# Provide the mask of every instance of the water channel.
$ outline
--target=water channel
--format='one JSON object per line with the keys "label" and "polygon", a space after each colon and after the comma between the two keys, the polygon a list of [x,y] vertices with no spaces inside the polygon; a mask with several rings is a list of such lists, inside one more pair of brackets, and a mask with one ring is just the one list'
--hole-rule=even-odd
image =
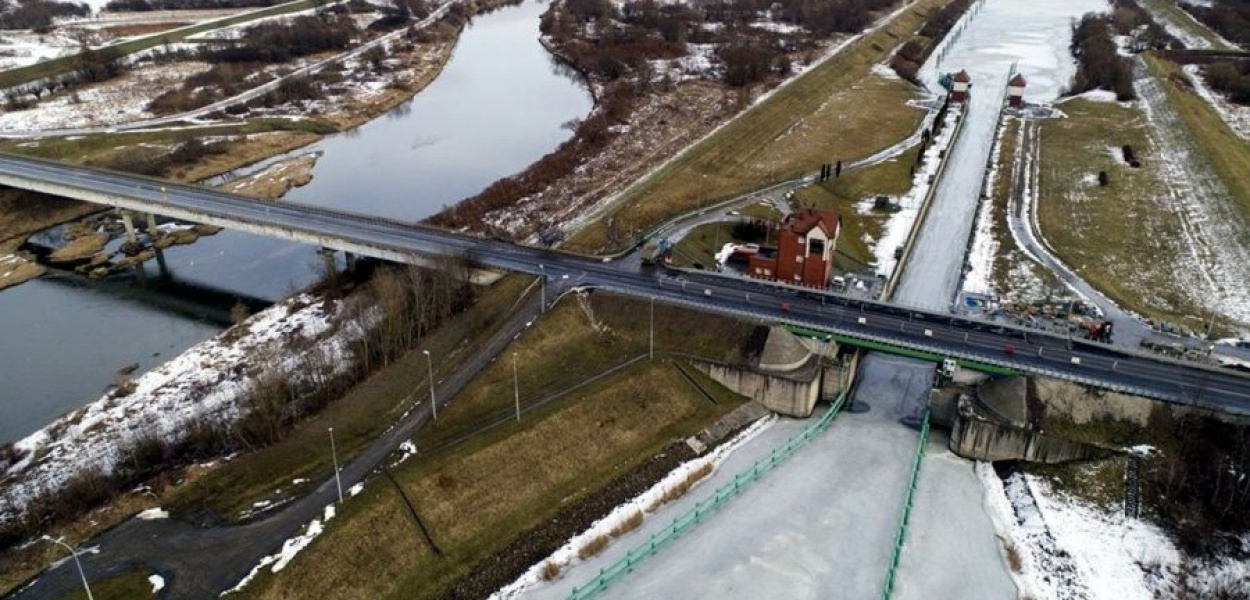
{"label": "water channel", "polygon": [[[426,217],[535,161],[570,135],[564,123],[586,116],[594,103],[584,84],[539,44],[539,19],[547,3],[533,0],[475,18],[463,34],[442,74],[416,98],[355,130],[332,136],[299,152],[320,151],[311,183],[288,194],[286,200],[414,221]],[[314,280],[321,260],[312,247],[225,231],[190,245],[166,250],[167,273],[149,263],[145,276],[128,276],[97,282],[65,274],[55,274],[0,292],[0,443],[22,438],[64,412],[95,399],[115,380],[117,369],[136,363],[140,374],[222,330],[235,296],[255,301],[275,301]]]}

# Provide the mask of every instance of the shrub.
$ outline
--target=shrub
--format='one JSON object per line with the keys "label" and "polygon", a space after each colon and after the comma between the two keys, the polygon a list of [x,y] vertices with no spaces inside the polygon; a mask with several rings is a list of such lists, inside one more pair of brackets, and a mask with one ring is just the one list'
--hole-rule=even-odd
{"label": "shrub", "polygon": [[609,537],[604,535],[599,535],[592,539],[579,549],[578,556],[580,559],[585,560],[599,554],[609,545]]}
{"label": "shrub", "polygon": [[545,561],[540,572],[540,576],[543,581],[553,581],[558,578],[561,572],[561,566],[551,561]]}
{"label": "shrub", "polygon": [[611,537],[618,538],[639,528],[642,524],[644,520],[644,514],[640,511],[634,511],[630,516],[613,528],[610,532]]}

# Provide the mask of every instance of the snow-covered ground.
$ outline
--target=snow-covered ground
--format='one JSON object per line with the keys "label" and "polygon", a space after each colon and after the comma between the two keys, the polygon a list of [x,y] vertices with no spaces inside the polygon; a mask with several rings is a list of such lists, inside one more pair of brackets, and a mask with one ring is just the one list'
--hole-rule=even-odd
{"label": "snow-covered ground", "polygon": [[[954,106],[947,114],[941,130],[926,149],[919,169],[914,174],[911,190],[894,201],[900,209],[889,216],[882,228],[881,238],[876,240],[866,238],[865,241],[874,253],[877,273],[888,278],[897,266],[896,251],[905,244],[911,232],[943,162],[942,157],[949,152],[957,126],[957,122],[963,112]],[[875,198],[865,198],[855,208],[864,215],[873,210]]]}
{"label": "snow-covered ground", "polygon": [[1170,258],[1176,265],[1179,288],[1191,290],[1195,300],[1219,314],[1242,323],[1250,323],[1250,237],[1245,236],[1250,227],[1229,191],[1186,134],[1187,127],[1169,102],[1161,85],[1139,60],[1135,69],[1134,87],[1139,97],[1142,109],[1150,124],[1152,139],[1161,157],[1159,179],[1167,184],[1162,201],[1177,217],[1182,236],[1178,246],[1188,253]]}
{"label": "snow-covered ground", "polygon": [[1228,100],[1224,95],[1214,91],[1207,85],[1200,65],[1184,65],[1183,69],[1198,94],[1212,107],[1237,135],[1246,140],[1250,140],[1250,107],[1236,104]]}
{"label": "snow-covered ground", "polygon": [[[1019,569],[1013,572],[1023,596],[1060,600],[1150,600],[1180,597],[1208,597],[1216,583],[1250,586],[1250,562],[1221,559],[1214,561],[1186,557],[1159,527],[1143,520],[1124,516],[1122,512],[1091,505],[1055,488],[1042,478],[1020,473],[1013,474],[1004,482],[987,463],[978,463],[977,472],[986,489],[986,502],[993,513],[998,534],[1014,549],[1019,559]],[[1188,585],[1195,595],[1183,596],[1178,594],[1180,570],[1185,562],[1194,569]]]}
{"label": "snow-covered ground", "polygon": [[58,30],[45,34],[39,34],[29,31],[0,30],[0,70],[22,67],[30,65],[49,59],[76,53],[80,47],[79,43],[66,32]]}
{"label": "snow-covered ground", "polygon": [[[994,237],[994,214],[987,199],[982,201],[979,207],[967,259],[967,266],[962,287],[964,291],[981,294],[994,294],[992,276],[995,257],[1001,249]],[[999,178],[1005,176],[1010,177],[1010,173],[1001,173],[1002,166],[996,160],[986,177],[984,186],[988,198],[992,196],[994,188]],[[995,134],[995,142],[991,150],[991,157],[998,157],[1001,151],[1003,133],[1014,123],[1007,119],[1002,119]]]}
{"label": "snow-covered ground", "polygon": [[208,63],[192,62],[173,62],[147,66],[106,82],[85,87],[74,92],[62,93],[26,110],[0,112],[0,132],[17,132],[44,129],[97,127],[129,122],[153,117],[147,108],[150,101],[162,92],[179,85],[186,78],[209,69]]}
{"label": "snow-covered ground", "polygon": [[15,443],[23,458],[4,470],[0,485],[0,505],[7,506],[0,519],[10,518],[41,493],[59,488],[73,477],[88,470],[109,474],[137,443],[152,438],[175,443],[196,422],[229,423],[239,415],[240,405],[254,384],[258,370],[267,365],[284,372],[308,369],[316,365],[340,369],[346,367],[348,339],[359,330],[351,326],[336,334],[331,328],[345,309],[341,301],[324,300],[301,293],[251,317],[242,324],[195,346],[176,358],[134,380],[134,391],[125,395],[111,392]]}

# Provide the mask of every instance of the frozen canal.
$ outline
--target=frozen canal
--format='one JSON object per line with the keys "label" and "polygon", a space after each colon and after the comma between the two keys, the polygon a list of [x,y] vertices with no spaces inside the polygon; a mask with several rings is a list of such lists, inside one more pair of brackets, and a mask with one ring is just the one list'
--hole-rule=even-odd
{"label": "frozen canal", "polygon": [[[1071,21],[1085,13],[1107,9],[1105,3],[1094,0],[1059,0],[1041,3],[1024,0],[986,0],[952,43],[939,64],[928,63],[920,75],[933,88],[939,73],[967,69],[973,81],[972,99],[961,136],[953,150],[944,178],[939,182],[927,220],[923,223],[911,261],[903,274],[894,299],[906,303],[940,309],[947,309],[959,288],[969,235],[972,229],[1006,83],[1013,66],[1027,78],[1026,101],[1037,103],[1055,100],[1072,77],[1075,67],[1069,51]],[[929,598],[995,599],[1017,597],[984,503],[985,492],[970,463],[951,454],[946,448],[944,432],[934,432],[920,476],[909,535],[897,577],[896,598],[911,600]]]}
{"label": "frozen canal", "polygon": [[[680,538],[608,589],[602,598],[871,598],[879,595],[902,502],[902,496],[919,433],[898,421],[921,414],[933,373],[929,365],[876,354],[863,362],[864,379],[856,398],[872,407],[867,413],[841,415],[827,431],[687,535]],[[731,455],[716,474],[681,500],[648,517],[643,527],[619,540],[600,555],[567,571],[557,582],[527,594],[527,598],[560,599],[619,557],[757,459],[812,423],[784,419]]]}
{"label": "frozen canal", "polygon": [[942,310],[948,308],[957,291],[975,213],[1007,80],[1014,64],[1028,81],[1025,97],[1030,103],[1054,100],[1070,80],[1075,68],[1068,49],[1071,21],[1084,13],[1107,10],[1106,3],[1096,0],[1053,0],[1045,2],[1026,0],[986,0],[964,26],[957,27],[941,60],[930,60],[919,74],[929,88],[937,90],[940,73],[967,70],[973,82],[972,95],[960,139],[956,141],[943,178],[939,182],[927,217],[918,236],[911,263],[904,272],[893,300],[908,304]]}

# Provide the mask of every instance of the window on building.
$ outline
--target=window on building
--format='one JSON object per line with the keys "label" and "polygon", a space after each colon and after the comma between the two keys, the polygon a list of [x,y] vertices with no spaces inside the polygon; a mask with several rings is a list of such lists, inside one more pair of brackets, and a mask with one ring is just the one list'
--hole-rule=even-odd
{"label": "window on building", "polygon": [[824,256],[825,244],[824,240],[816,239],[809,240],[808,255],[815,255]]}

